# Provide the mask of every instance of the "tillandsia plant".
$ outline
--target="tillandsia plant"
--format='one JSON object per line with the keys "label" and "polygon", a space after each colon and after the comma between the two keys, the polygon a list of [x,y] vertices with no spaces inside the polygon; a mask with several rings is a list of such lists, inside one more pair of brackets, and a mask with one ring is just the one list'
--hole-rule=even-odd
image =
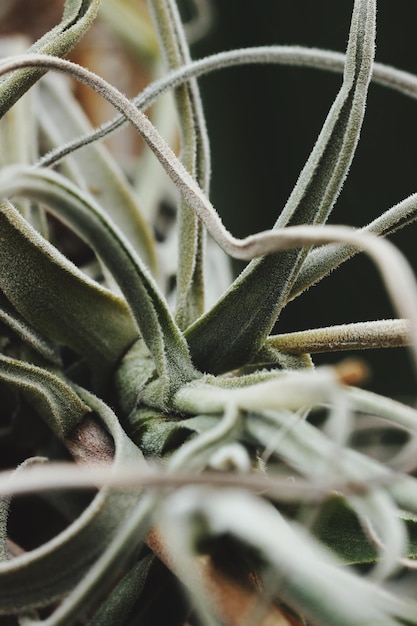
{"label": "tillandsia plant", "polygon": [[[361,388],[366,372],[361,360],[314,368],[314,353],[409,346],[413,371],[417,371],[417,288],[412,268],[396,247],[384,238],[417,218],[417,194],[409,196],[361,228],[325,225],[344,183],[359,140],[371,79],[416,99],[417,77],[374,62],[376,0],[354,0],[346,54],[301,47],[273,46],[231,50],[192,62],[187,36],[198,36],[210,20],[210,6],[196,1],[194,21],[183,26],[175,0],[149,0],[149,14],[141,3],[107,0],[98,19],[108,19],[155,79],[132,101],[94,72],[64,58],[98,16],[100,0],[66,0],[62,22],[21,54],[10,54],[0,62],[0,93],[2,160],[0,175],[0,386],[2,399],[0,417],[0,622],[24,626],[82,624],[101,626],[173,624],[379,626],[417,625],[417,603],[414,592],[417,551],[416,409]],[[228,232],[209,199],[210,153],[197,76],[231,66],[259,63],[286,64],[341,73],[341,85],[309,157],[284,208],[276,207],[277,220],[272,229],[238,239]],[[398,317],[280,334],[279,317],[285,306],[358,252],[367,253],[376,266]],[[99,141],[128,122],[144,141],[147,148],[123,169]],[[92,128],[70,86],[80,82],[109,102],[119,115],[98,129]],[[248,261],[246,268],[232,281],[227,256]],[[165,124],[173,149],[157,129],[157,121]],[[143,112],[153,104],[151,119]]]}

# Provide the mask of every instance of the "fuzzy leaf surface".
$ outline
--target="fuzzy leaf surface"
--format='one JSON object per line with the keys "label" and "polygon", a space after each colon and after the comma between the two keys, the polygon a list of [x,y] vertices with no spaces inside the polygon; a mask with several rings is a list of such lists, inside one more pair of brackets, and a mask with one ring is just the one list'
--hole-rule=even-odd
{"label": "fuzzy leaf surface", "polygon": [[[185,341],[171,314],[163,297],[149,273],[128,243],[96,203],[61,175],[51,171],[29,168],[11,168],[2,172],[0,178],[0,192],[6,195],[27,195],[44,203],[72,227],[89,243],[109,269],[117,281],[129,304],[141,334],[154,360],[161,379],[163,390],[162,402],[166,401],[171,389],[177,388],[180,384],[197,376],[192,366]],[[100,318],[104,314],[100,311]]]}
{"label": "fuzzy leaf surface", "polygon": [[[47,604],[62,597],[69,592],[108,545],[120,525],[131,510],[137,499],[137,494],[132,493],[113,492],[107,488],[102,488],[84,512],[64,531],[43,545],[12,560],[0,563],[0,615],[16,613]],[[113,464],[115,468],[130,462],[141,462],[142,456],[138,449],[125,434],[113,412],[102,402],[84,390],[78,389],[81,400],[95,412],[108,430],[114,441],[115,453]],[[62,567],[66,563],[71,563],[71,567]]]}
{"label": "fuzzy leaf surface", "polygon": [[[151,271],[156,275],[157,269],[156,251],[150,228],[142,216],[139,204],[119,167],[108,151],[101,145],[91,145],[88,150],[83,150],[75,157],[68,157],[64,164],[64,171],[80,188],[92,194],[99,203],[101,207],[118,226]],[[73,95],[66,80],[55,74],[53,77],[46,77],[40,82],[39,89],[40,106],[36,110],[43,133],[49,148],[64,144],[73,137],[88,132],[91,126],[86,116]]]}
{"label": "fuzzy leaf surface", "polygon": [[[12,499],[12,496],[5,496],[0,498],[0,563],[8,560],[7,542],[8,520],[10,507]],[[42,457],[32,457],[27,459],[16,468],[15,472],[19,472],[21,469],[26,468],[37,463],[42,463],[46,461],[46,459]]]}
{"label": "fuzzy leaf surface", "polygon": [[56,344],[52,341],[48,339],[39,332],[24,319],[11,304],[3,293],[0,290],[0,321],[4,324],[31,348],[43,357],[49,362],[59,366],[60,360]]}
{"label": "fuzzy leaf surface", "polygon": [[63,439],[77,425],[86,414],[90,412],[90,408],[85,404],[64,380],[43,368],[15,359],[0,355],[0,379],[28,393],[30,402],[34,407],[44,418],[59,437]]}
{"label": "fuzzy leaf surface", "polygon": [[[60,57],[67,54],[81,38],[91,25],[97,14],[101,0],[66,0],[63,16],[60,24],[47,33],[30,47],[29,52],[54,55]],[[0,118],[4,115],[10,108],[46,71],[35,68],[28,68],[17,72],[3,80],[0,84]]]}
{"label": "fuzzy leaf surface", "polygon": [[[329,244],[312,250],[306,258],[288,296],[288,301],[295,298],[308,288],[328,275],[343,263],[358,253],[357,249],[347,244]],[[417,194],[412,194],[380,215],[360,230],[382,236],[387,236],[408,225],[416,220],[417,210]]]}
{"label": "fuzzy leaf surface", "polygon": [[144,589],[151,566],[154,560],[153,555],[147,555],[132,567],[119,583],[102,605],[99,610],[90,622],[90,626],[112,626],[125,624],[128,617],[135,603],[140,597]]}
{"label": "fuzzy leaf surface", "polygon": [[[339,497],[334,497],[327,502],[322,509],[319,517],[315,523],[312,531],[315,536],[333,551],[346,563],[354,564],[376,563],[378,552],[375,546],[371,543],[357,517],[343,499]],[[415,559],[417,555],[417,521],[414,516],[408,515],[403,517],[407,527],[409,538],[407,552],[404,556]]]}
{"label": "fuzzy leaf surface", "polygon": [[[180,205],[179,226],[179,265],[177,275],[177,301],[176,320],[181,328],[186,328],[204,312],[204,228],[191,208],[183,198]],[[207,192],[209,186],[210,160],[207,135],[198,85],[194,79],[174,90],[174,97],[178,114],[181,137],[181,159],[185,167],[197,181],[203,190]],[[151,0],[150,6],[154,19],[155,27],[160,37],[163,55],[169,71],[190,62],[191,58],[180,16],[175,3],[171,0]]]}
{"label": "fuzzy leaf surface", "polygon": [[[414,600],[398,597],[393,593],[385,590],[371,580],[360,577],[344,567],[315,540],[296,525],[289,522],[268,503],[252,495],[236,490],[225,490],[219,491],[195,489],[190,487],[171,497],[165,504],[165,515],[169,522],[165,529],[172,544],[176,543],[186,554],[192,556],[195,546],[204,545],[204,538],[210,537],[234,536],[243,546],[252,547],[255,553],[266,565],[266,570],[278,586],[280,600],[287,604],[311,623],[326,626],[356,626],[360,624],[387,626],[397,626],[417,623],[417,608]],[[275,584],[271,591],[277,592]]]}
{"label": "fuzzy leaf surface", "polygon": [[124,301],[85,277],[81,272],[35,231],[9,203],[2,203],[0,214],[0,229],[2,236],[2,244],[0,248],[0,288],[18,312],[36,329],[46,337],[67,345],[84,356],[101,372],[107,372],[134,341],[137,337],[137,331]]}
{"label": "fuzzy leaf surface", "polygon": [[[306,224],[317,224],[325,222],[340,192],[355,152],[362,124],[368,87],[371,75],[374,50],[375,20],[375,1],[361,0],[355,3],[346,60],[344,82],[329,113],[319,137],[290,197],[276,224],[276,228]],[[200,370],[217,374],[239,367],[249,361],[262,346],[286,301],[287,294],[307,253],[307,249],[285,251],[251,262],[216,305],[185,332],[194,362]]]}

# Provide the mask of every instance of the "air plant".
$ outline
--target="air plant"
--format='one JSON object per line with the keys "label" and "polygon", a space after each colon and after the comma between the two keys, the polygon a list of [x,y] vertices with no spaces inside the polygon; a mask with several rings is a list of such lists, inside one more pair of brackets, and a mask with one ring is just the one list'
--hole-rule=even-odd
{"label": "air plant", "polygon": [[[417,77],[374,63],[376,0],[354,0],[346,54],[284,45],[228,51],[193,62],[175,0],[149,0],[150,18],[135,13],[149,34],[151,18],[162,60],[153,61],[155,74],[163,61],[165,72],[132,101],[89,69],[63,59],[95,19],[100,1],[66,0],[62,22],[23,54],[12,54],[0,62],[1,139],[8,152],[0,171],[0,307],[1,329],[0,381],[2,396],[0,439],[3,472],[0,476],[0,614],[11,624],[52,626],[87,623],[96,626],[146,624],[265,625],[314,624],[337,626],[417,624],[417,602],[405,590],[413,582],[417,551],[417,483],[414,475],[417,413],[413,407],[359,388],[366,374],[362,362],[354,360],[314,368],[312,353],[408,345],[413,366],[417,366],[417,290],[413,271],[401,252],[385,237],[417,218],[417,194],[407,197],[361,229],[326,224],[346,178],[358,143],[371,79],[416,98]],[[343,74],[342,83],[308,159],[273,228],[239,239],[227,231],[210,200],[210,152],[197,76],[250,62],[314,67]],[[358,252],[367,253],[378,269],[399,319],[371,321],[279,334],[279,317],[285,306]],[[129,122],[148,147],[126,173],[99,141]],[[118,116],[98,129],[92,129],[63,74],[97,92],[117,110]],[[143,111],[172,89],[180,147],[178,155]],[[155,235],[166,189],[176,207],[177,224]],[[246,268],[232,281],[227,256],[248,261]],[[105,5],[113,16],[134,6],[113,0]],[[117,19],[117,29],[134,42],[131,25]],[[68,240],[76,249],[71,261],[65,254]]]}

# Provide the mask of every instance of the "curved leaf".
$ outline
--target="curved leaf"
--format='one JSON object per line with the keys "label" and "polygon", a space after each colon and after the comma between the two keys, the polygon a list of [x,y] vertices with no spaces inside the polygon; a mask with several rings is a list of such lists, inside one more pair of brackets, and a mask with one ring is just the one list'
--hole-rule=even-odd
{"label": "curved leaf", "polygon": [[149,572],[154,561],[153,555],[147,555],[134,565],[122,579],[101,606],[99,611],[94,615],[93,619],[89,622],[90,626],[122,626],[126,621],[135,603],[141,595],[145,586]]}
{"label": "curved leaf", "polygon": [[[225,250],[232,251],[240,258],[254,258],[260,254],[268,254],[268,249],[264,246],[260,247],[260,240],[264,240],[259,234],[248,238],[243,242],[238,242],[225,231],[220,219],[208,200],[195,182],[160,136],[148,119],[135,108],[130,101],[125,98],[120,92],[101,79],[97,76],[80,67],[65,61],[51,57],[43,57],[40,55],[29,55],[26,57],[14,58],[12,61],[2,64],[0,71],[4,72],[8,72],[19,67],[33,66],[38,67],[46,67],[55,69],[66,72],[84,82],[107,98],[119,111],[123,111],[151,148],[162,164],[173,181],[177,186],[183,196],[196,212],[206,225],[212,235],[222,240]],[[357,81],[360,87],[358,96],[359,104],[359,115],[352,114],[354,131],[346,142],[346,150],[347,154],[342,151],[340,167],[338,173],[343,175],[343,165],[346,165],[346,158],[352,157],[352,152],[355,146],[359,130],[354,122],[362,121],[361,113],[363,113],[364,100],[362,91],[365,90],[366,96],[367,80]],[[251,335],[251,342],[259,343],[256,339],[256,333],[248,333],[248,325],[250,328],[250,323],[245,315],[246,319],[239,325],[235,325],[235,333],[237,328],[238,336],[243,337],[238,329],[243,328],[244,335]],[[368,35],[373,35],[374,12],[372,14],[368,24],[365,20],[365,24],[368,28]],[[306,245],[306,241],[301,241],[297,244],[280,246],[284,250],[293,249],[295,245],[301,247]],[[367,46],[365,46],[368,52],[373,52],[373,39],[368,37]],[[365,60],[363,69],[369,80],[369,68]],[[219,324],[211,336],[214,337],[218,329],[224,330],[225,324]],[[276,238],[269,239],[274,242],[274,247],[269,248],[269,252],[276,251]],[[309,246],[313,243],[317,243],[317,238],[313,239],[307,237]],[[281,233],[286,232],[283,230],[276,230],[275,233],[281,241]],[[246,354],[248,350],[247,342],[243,341],[243,350]],[[322,147],[319,140],[317,151],[319,155]],[[330,131],[334,120],[330,114]],[[219,304],[217,308],[222,308],[224,302],[224,298]],[[359,60],[355,58],[353,62],[350,58],[351,65],[355,66],[355,62]],[[265,314],[267,307],[261,308],[261,313]],[[230,312],[228,309],[226,318],[230,319]],[[328,129],[323,134],[325,144],[326,142],[326,133]],[[276,253],[275,257],[279,257],[283,253]],[[336,164],[332,161],[330,170]],[[210,350],[210,356],[214,354],[214,350]],[[336,240],[340,239],[340,232],[336,238]],[[328,241],[330,237],[326,236],[324,240]],[[372,248],[376,248],[376,244],[372,243]],[[242,307],[240,305],[236,308],[240,311]],[[197,362],[197,366],[202,367],[201,363]],[[354,24],[357,27],[358,18]],[[269,263],[269,261],[262,259],[265,263]],[[271,317],[269,308],[267,314]],[[338,107],[334,106],[337,114]],[[352,67],[350,67],[350,74],[352,74]],[[353,80],[356,76],[349,76]],[[343,182],[339,177],[339,184]],[[291,227],[285,230],[288,233]],[[263,302],[261,297],[258,302]],[[207,315],[202,321],[207,320]],[[349,80],[345,83],[349,86]],[[193,325],[191,332],[195,329]],[[308,166],[307,169],[307,179],[308,177]],[[351,48],[355,49],[355,44]],[[342,239],[346,239],[345,234]],[[298,254],[295,250],[293,254]],[[248,253],[253,256],[248,257]],[[250,247],[254,244],[253,249]],[[229,335],[225,338],[229,339]]]}
{"label": "curved leaf", "polygon": [[[7,526],[11,501],[13,497],[9,496],[0,497],[0,562],[7,561],[8,557],[7,544]],[[16,468],[15,472],[18,472],[22,469],[26,469],[32,465],[45,462],[48,460],[43,457],[32,457],[27,459]],[[14,473],[10,480],[13,480]]]}
{"label": "curved leaf", "polygon": [[[189,80],[213,71],[248,64],[279,64],[297,67],[304,67],[340,73],[344,71],[346,57],[343,53],[299,46],[257,46],[230,50],[207,56],[184,65],[153,82],[131,101],[142,111],[151,106],[159,97],[168,90],[180,86]],[[58,162],[66,156],[91,143],[102,139],[118,129],[128,122],[123,114],[118,114],[114,119],[106,123],[87,134],[72,140],[67,145],[59,147],[41,158],[39,165],[52,165]],[[376,62],[373,67],[372,82],[376,83],[399,92],[417,100],[417,80],[413,74]]]}
{"label": "curved leaf", "polygon": [[410,325],[407,320],[401,319],[389,319],[338,325],[270,336],[265,343],[264,350],[272,349],[279,350],[290,355],[300,355],[324,352],[395,347],[409,345],[410,341]]}
{"label": "curved leaf", "polygon": [[[100,0],[66,0],[62,22],[45,35],[29,48],[29,52],[35,52],[43,54],[49,54],[61,57],[69,52],[84,34],[92,23],[97,14],[100,4]],[[12,76],[3,79],[0,85],[0,118],[4,115],[11,107],[46,71],[38,68],[30,68],[15,72]]]}
{"label": "curved leaf", "polygon": [[[313,534],[340,557],[345,563],[356,564],[375,563],[378,557],[376,546],[370,542],[353,510],[341,496],[334,496],[323,505],[312,528]],[[403,519],[406,524],[410,538],[406,554],[410,558],[416,558],[416,545],[417,521],[414,515],[403,515],[400,511],[398,516]]]}
{"label": "curved leaf", "polygon": [[[52,601],[60,598],[71,590],[105,549],[137,501],[137,494],[112,491],[104,487],[76,521],[53,539],[39,547],[10,561],[0,563],[0,615],[17,613],[48,604]],[[84,390],[78,388],[77,392],[84,403],[97,414],[111,434],[115,445],[114,468],[141,459],[141,453],[125,434],[113,412],[102,402]]]}
{"label": "curved leaf", "polygon": [[[176,319],[181,329],[188,326],[204,312],[204,229],[191,207],[182,198],[179,219],[179,264],[177,274],[177,296]],[[198,85],[194,79],[174,90],[174,96],[178,113],[181,136],[181,159],[185,167],[196,180],[204,191],[208,192],[210,172],[210,160],[208,140]],[[176,5],[172,0],[151,0],[150,5],[153,14],[155,27],[160,36],[162,51],[169,69],[174,69],[191,61],[189,51],[181,21]]]}
{"label": "curved leaf", "polygon": [[67,436],[71,431],[91,409],[84,403],[67,383],[59,377],[43,368],[1,355],[0,356],[0,379],[28,393],[31,403],[43,418],[48,422],[51,427],[60,438]]}
{"label": "curved leaf", "polygon": [[90,280],[36,232],[10,204],[2,203],[0,213],[0,230],[2,237],[2,244],[0,248],[0,288],[19,313],[43,335],[70,347],[87,358],[97,372],[106,375],[137,337],[137,332],[125,302]]}
{"label": "curved leaf", "polygon": [[[344,83],[329,113],[321,133],[292,193],[276,224],[276,228],[305,224],[324,223],[341,189],[353,157],[363,120],[367,90],[371,75],[374,46],[375,16],[375,2],[371,0],[357,0],[355,4],[346,59]],[[214,373],[221,373],[239,367],[249,361],[261,347],[286,301],[287,294],[307,253],[305,249],[281,252],[252,262],[213,308],[186,331],[186,336],[194,362],[200,370]]]}
{"label": "curved leaf", "polygon": [[[258,64],[265,63],[312,67],[342,73],[345,65],[345,55],[340,53],[296,46],[260,46],[231,50],[207,56],[180,66],[159,79],[152,82],[136,97],[132,101],[138,109],[144,111],[156,102],[159,97],[167,91],[182,86],[191,79],[213,71],[246,64]],[[54,165],[65,157],[81,148],[106,137],[127,123],[127,118],[120,112],[115,118],[88,133],[52,150],[41,158],[38,164],[45,166]],[[397,89],[397,83],[391,73],[396,71],[392,69],[377,63],[374,68],[379,68],[376,79],[382,74],[386,80],[381,83]]]}
{"label": "curved leaf", "polygon": [[263,565],[267,579],[277,586],[271,588],[272,594],[279,593],[279,598],[311,623],[327,626],[356,626],[360,624],[387,626],[399,626],[404,623],[417,624],[417,605],[413,598],[398,597],[394,592],[383,589],[372,580],[361,577],[344,567],[312,537],[296,524],[287,521],[272,505],[250,494],[237,490],[200,489],[188,487],[165,499],[162,518],[165,523],[163,528],[180,566],[182,561],[195,555],[196,548],[209,538],[213,541],[225,535],[235,537],[241,545],[252,548]]}
{"label": "curved leaf", "polygon": [[[153,357],[163,386],[161,402],[165,402],[172,391],[176,390],[182,383],[194,378],[198,375],[192,366],[186,343],[171,314],[166,303],[148,272],[124,238],[96,204],[65,178],[55,172],[31,168],[17,167],[3,170],[0,175],[0,193],[6,195],[26,194],[44,203],[74,228],[90,244],[107,266],[117,281],[131,308],[141,334]],[[103,310],[96,313],[102,318]],[[99,332],[104,332],[99,323]]]}
{"label": "curved leaf", "polygon": [[16,310],[7,299],[5,295],[0,290],[0,321],[7,326],[21,339],[29,346],[48,361],[55,365],[61,364],[56,344],[49,340],[29,324]]}
{"label": "curved leaf", "polygon": [[[287,302],[294,299],[312,285],[318,282],[343,263],[358,253],[358,249],[346,244],[330,244],[312,250],[305,260],[288,296]],[[386,236],[417,220],[417,194],[413,194],[380,215],[367,225],[360,229],[359,232],[369,232],[381,236]]]}
{"label": "curved leaf", "polygon": [[[81,151],[76,158],[68,158],[64,165],[65,171],[76,184],[96,198],[102,208],[119,227],[153,274],[157,274],[156,250],[152,234],[149,226],[142,217],[139,204],[120,169],[115,161],[102,145],[93,145],[86,151]],[[73,137],[87,131],[90,125],[84,113],[72,93],[67,81],[55,75],[43,79],[39,86],[39,96],[40,104],[36,111],[47,145],[63,145]]]}

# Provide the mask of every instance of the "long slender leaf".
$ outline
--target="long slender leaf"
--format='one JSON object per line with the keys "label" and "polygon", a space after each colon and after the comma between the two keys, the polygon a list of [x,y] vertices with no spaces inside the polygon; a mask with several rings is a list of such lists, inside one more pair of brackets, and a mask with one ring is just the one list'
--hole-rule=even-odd
{"label": "long slender leaf", "polygon": [[162,402],[166,401],[168,395],[182,383],[196,377],[196,373],[192,366],[185,341],[174,321],[163,298],[151,277],[128,243],[97,205],[64,177],[55,172],[31,168],[11,168],[0,173],[0,193],[7,195],[28,195],[47,205],[79,232],[95,250],[113,274],[130,305],[141,334],[151,353],[163,385],[163,392]]}
{"label": "long slender leaf", "polygon": [[91,410],[77,395],[65,381],[44,368],[32,365],[19,360],[0,355],[0,379],[17,388],[28,393],[30,401],[60,438],[67,436],[70,432]]}
{"label": "long slender leaf", "polygon": [[[97,14],[100,4],[100,0],[66,0],[63,17],[61,23],[32,45],[29,52],[54,55],[61,57],[68,53],[80,39],[92,23]],[[44,73],[43,69],[29,68],[17,72],[0,83],[0,118],[4,115],[10,108]]]}
{"label": "long slender leaf", "polygon": [[39,235],[10,204],[2,203],[0,214],[0,228],[2,235],[2,244],[0,248],[0,288],[22,317],[43,335],[70,347],[88,359],[96,371],[106,375],[137,337],[137,331],[124,301],[88,279]]}
{"label": "long slender leaf", "polygon": [[[28,164],[33,162],[38,156],[36,148],[37,144],[36,139],[36,129],[32,112],[34,108],[34,94],[30,93],[23,96],[17,101],[16,105],[3,116],[0,122],[0,143],[2,147],[2,152],[0,160],[2,166],[15,163]],[[15,37],[7,38],[6,41],[0,40],[0,54],[1,58],[24,53],[27,46],[27,39],[17,36]]]}
{"label": "long slender leaf", "polygon": [[[179,86],[190,79],[218,70],[248,64],[278,64],[311,68],[339,73],[343,73],[346,59],[345,54],[338,52],[313,48],[305,48],[301,46],[260,46],[237,49],[218,53],[199,59],[170,72],[166,75],[152,83],[133,99],[133,103],[141,110],[145,110],[153,104],[161,94],[168,90]],[[51,165],[79,149],[105,137],[127,123],[127,119],[123,114],[119,114],[112,120],[106,123],[87,134],[73,140],[66,145],[58,148],[43,156],[40,165]],[[373,82],[397,91],[412,98],[417,99],[417,78],[412,74],[377,62],[373,65],[372,78]]]}
{"label": "long slender leaf", "polygon": [[[8,520],[12,496],[6,496],[1,498],[0,499],[0,562],[7,561],[8,557],[7,544],[7,540]],[[13,478],[19,470],[26,469],[35,464],[43,463],[47,460],[43,457],[32,457],[27,459],[17,467],[11,479],[13,482]]]}
{"label": "long slender leaf", "polygon": [[7,299],[5,295],[0,290],[0,321],[11,329],[22,340],[50,363],[56,365],[60,365],[60,360],[56,344],[44,336],[28,323],[16,310]]}
{"label": "long slender leaf", "polygon": [[[251,236],[242,241],[235,240],[224,228],[220,219],[207,199],[161,138],[147,119],[134,108],[132,104],[117,91],[100,78],[83,69],[68,62],[51,57],[44,57],[37,55],[29,55],[24,58],[16,58],[9,62],[2,64],[1,71],[7,72],[20,67],[39,66],[57,69],[68,72],[103,94],[118,110],[122,110],[145,139],[158,157],[170,176],[207,226],[213,236],[221,243],[225,250],[239,258],[250,258],[280,250],[320,243],[343,241],[367,250],[379,264],[400,314],[405,317],[415,320],[416,316],[414,299],[409,292],[414,284],[414,279],[407,265],[397,252],[390,248],[386,242],[361,235],[340,227],[328,227],[326,231],[319,227],[293,227]],[[392,271],[383,258],[383,251],[390,255],[390,265],[395,264],[402,272],[394,280]],[[410,327],[416,328],[414,321]]]}
{"label": "long slender leaf", "polygon": [[[374,563],[377,559],[377,548],[369,539],[355,514],[342,497],[334,495],[323,506],[312,528],[313,534],[334,551],[338,557],[348,564],[357,564]],[[403,516],[400,511],[397,515],[404,517],[410,537],[407,550],[407,556],[412,559],[416,554],[416,546],[415,539],[417,526],[415,516]]]}
{"label": "long slender leaf", "polygon": [[[179,219],[179,264],[177,274],[177,303],[176,320],[181,328],[186,328],[204,312],[204,234],[203,227],[191,207],[182,198]],[[181,159],[185,167],[197,181],[204,191],[208,191],[210,171],[210,160],[207,135],[198,87],[195,79],[177,88],[174,93],[181,133]],[[162,51],[169,69],[175,69],[184,64],[190,62],[190,55],[178,10],[172,0],[151,0],[150,4],[156,29],[160,36]]]}
{"label": "long slender leaf", "polygon": [[[213,539],[226,535],[232,535],[247,546],[251,546],[272,571],[275,585],[271,590],[312,623],[327,626],[355,626],[362,624],[385,626],[399,626],[404,623],[417,624],[417,607],[414,599],[400,598],[384,590],[372,581],[361,578],[345,568],[315,541],[296,525],[288,522],[270,505],[260,499],[237,490],[218,492],[193,488],[188,488],[168,498],[165,503],[163,520],[169,520],[164,528],[170,543],[180,547],[183,554],[190,558],[202,538],[202,531]],[[248,510],[252,512],[251,516],[246,515]],[[257,524],[252,523],[255,517]]]}
{"label": "long slender leaf", "polygon": [[[37,124],[34,112],[35,108],[36,94],[34,90],[30,90],[29,92],[20,97],[13,107],[10,108],[0,120],[0,132],[1,162],[2,166],[18,163],[27,165],[37,160],[38,156]],[[22,200],[15,206],[32,225],[44,235],[47,236],[47,226],[45,217],[40,207],[36,206],[28,200]],[[24,53],[28,44],[26,38],[17,36],[0,40],[0,56],[5,57]]]}
{"label": "long slender leaf", "polygon": [[[39,547],[10,561],[0,563],[0,614],[19,613],[38,606],[42,606],[67,594],[82,577],[111,541],[120,525],[132,509],[137,499],[136,493],[111,492],[104,487],[76,521],[53,539]],[[77,393],[81,399],[98,417],[109,431],[115,443],[114,467],[116,468],[130,462],[141,462],[142,456],[138,449],[125,434],[113,412],[102,402],[87,392],[77,388]]]}
{"label": "long slender leaf", "polygon": [[154,561],[153,555],[147,555],[134,565],[118,584],[111,594],[101,606],[99,610],[90,622],[90,626],[122,626],[128,617],[135,603],[142,594],[151,566]]}
{"label": "long slender leaf", "polygon": [[[142,216],[139,204],[129,186],[123,173],[103,146],[93,146],[87,151],[83,151],[75,158],[68,158],[65,163],[65,173],[83,189],[93,194],[102,208],[116,223],[153,274],[157,275],[156,251],[150,228]],[[83,111],[70,90],[68,82],[56,76],[46,77],[39,83],[39,105],[36,110],[44,137],[49,146],[62,145],[75,136],[87,131],[90,125]]]}
{"label": "long slender leaf", "polygon": [[[357,254],[358,249],[349,245],[331,244],[311,251],[307,257],[288,296],[288,301],[295,298],[312,285],[318,282],[343,263]],[[411,223],[417,219],[417,194],[413,194],[380,215],[359,231],[373,233],[380,236],[386,236]]]}
{"label": "long slender leaf", "polygon": [[[375,16],[375,4],[372,0],[355,2],[346,60],[344,83],[330,111],[321,133],[293,191],[276,224],[276,228],[313,223],[324,223],[341,189],[354,154],[363,120],[367,90],[371,75],[374,46]],[[280,253],[252,262],[215,306],[203,317],[187,330],[186,335],[194,361],[200,369],[214,373],[221,373],[240,366],[249,360],[261,347],[286,301],[287,294],[308,251],[292,251]]]}
{"label": "long slender leaf", "polygon": [[409,325],[407,320],[380,320],[339,325],[271,336],[266,340],[265,349],[272,348],[291,354],[317,353],[324,352],[350,350],[357,350],[387,347],[395,347],[409,345]]}

